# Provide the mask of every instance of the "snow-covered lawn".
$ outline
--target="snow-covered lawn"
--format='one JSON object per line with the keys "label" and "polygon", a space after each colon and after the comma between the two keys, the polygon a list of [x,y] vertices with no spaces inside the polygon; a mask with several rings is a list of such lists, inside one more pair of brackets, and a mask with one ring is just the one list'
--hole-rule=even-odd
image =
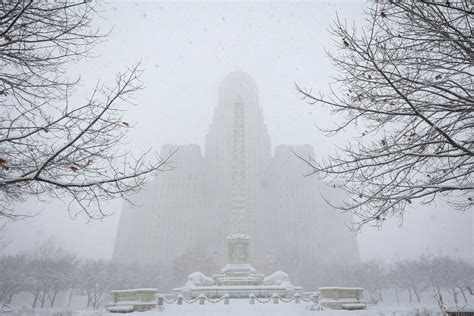
{"label": "snow-covered lawn", "polygon": [[372,315],[383,316],[409,316],[441,315],[436,306],[389,306],[371,307],[367,310],[355,311],[338,311],[334,310],[312,311],[306,308],[312,304],[307,303],[301,304],[288,303],[272,304],[260,304],[250,305],[247,300],[232,300],[229,305],[219,304],[211,304],[201,305],[197,304],[187,305],[166,305],[163,311],[157,309],[144,312],[138,312],[126,314],[112,314],[104,310],[85,310],[69,311],[58,309],[44,309],[16,308],[4,314],[14,316],[45,316],[49,315],[60,316],[110,316],[114,315],[147,316],[213,316],[222,315],[245,316],[259,315],[264,316],[332,316],[338,315],[353,316],[359,315],[366,316]]}

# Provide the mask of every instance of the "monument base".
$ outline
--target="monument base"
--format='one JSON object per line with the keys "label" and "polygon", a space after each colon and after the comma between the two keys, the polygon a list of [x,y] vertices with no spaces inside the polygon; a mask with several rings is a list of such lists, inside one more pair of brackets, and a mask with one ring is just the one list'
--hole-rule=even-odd
{"label": "monument base", "polygon": [[248,263],[249,247],[249,236],[245,234],[232,234],[227,237],[228,249],[228,264],[222,269],[220,274],[215,274],[210,277],[205,276],[203,273],[197,272],[193,273],[188,276],[188,280],[184,287],[173,289],[174,293],[183,295],[184,298],[189,299],[196,298],[203,294],[210,298],[219,298],[226,294],[231,298],[248,298],[252,293],[255,297],[264,298],[268,298],[275,294],[287,298],[291,297],[296,293],[302,293],[302,287],[292,285],[287,274],[279,270],[266,278],[264,274],[258,274],[254,268]]}
{"label": "monument base", "polygon": [[302,294],[303,290],[302,287],[270,286],[258,285],[260,286],[201,286],[177,288],[173,290],[176,295],[182,294],[185,299],[193,299],[197,298],[202,294],[211,299],[220,298],[227,293],[230,298],[243,298],[248,299],[252,294],[258,298],[269,298],[276,294],[281,297],[290,298],[297,293]]}

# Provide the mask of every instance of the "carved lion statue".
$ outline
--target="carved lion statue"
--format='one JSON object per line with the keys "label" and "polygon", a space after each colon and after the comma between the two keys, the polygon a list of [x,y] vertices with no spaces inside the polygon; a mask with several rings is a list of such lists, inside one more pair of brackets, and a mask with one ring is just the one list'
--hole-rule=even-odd
{"label": "carved lion statue", "polygon": [[187,281],[185,285],[186,287],[201,286],[210,286],[214,285],[214,282],[212,278],[207,276],[201,272],[194,272],[189,275]]}
{"label": "carved lion statue", "polygon": [[272,286],[290,286],[292,285],[289,279],[289,275],[282,271],[277,271],[272,274],[268,276],[263,279],[263,285]]}

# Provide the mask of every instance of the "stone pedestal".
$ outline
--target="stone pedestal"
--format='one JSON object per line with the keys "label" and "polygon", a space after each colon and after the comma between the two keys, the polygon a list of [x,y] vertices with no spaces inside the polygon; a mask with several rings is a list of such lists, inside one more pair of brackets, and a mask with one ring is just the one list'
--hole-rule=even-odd
{"label": "stone pedestal", "polygon": [[263,279],[263,275],[256,274],[256,270],[249,264],[249,251],[250,237],[245,234],[232,234],[227,237],[228,255],[228,264],[221,270],[221,274],[216,274],[212,276],[216,285],[223,286],[254,286],[260,284]]}
{"label": "stone pedestal", "polygon": [[245,234],[232,234],[227,237],[228,251],[228,264],[237,264],[248,263],[249,259],[249,249],[250,237]]}

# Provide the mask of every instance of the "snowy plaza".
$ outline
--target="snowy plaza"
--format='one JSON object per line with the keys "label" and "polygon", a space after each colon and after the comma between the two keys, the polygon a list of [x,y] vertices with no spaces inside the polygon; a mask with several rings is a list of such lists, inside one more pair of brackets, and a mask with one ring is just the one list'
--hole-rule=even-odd
{"label": "snowy plaza", "polygon": [[180,1],[170,0],[8,0],[0,2],[0,316],[15,316],[181,316],[284,316],[474,316],[474,160],[473,1],[441,0]]}

